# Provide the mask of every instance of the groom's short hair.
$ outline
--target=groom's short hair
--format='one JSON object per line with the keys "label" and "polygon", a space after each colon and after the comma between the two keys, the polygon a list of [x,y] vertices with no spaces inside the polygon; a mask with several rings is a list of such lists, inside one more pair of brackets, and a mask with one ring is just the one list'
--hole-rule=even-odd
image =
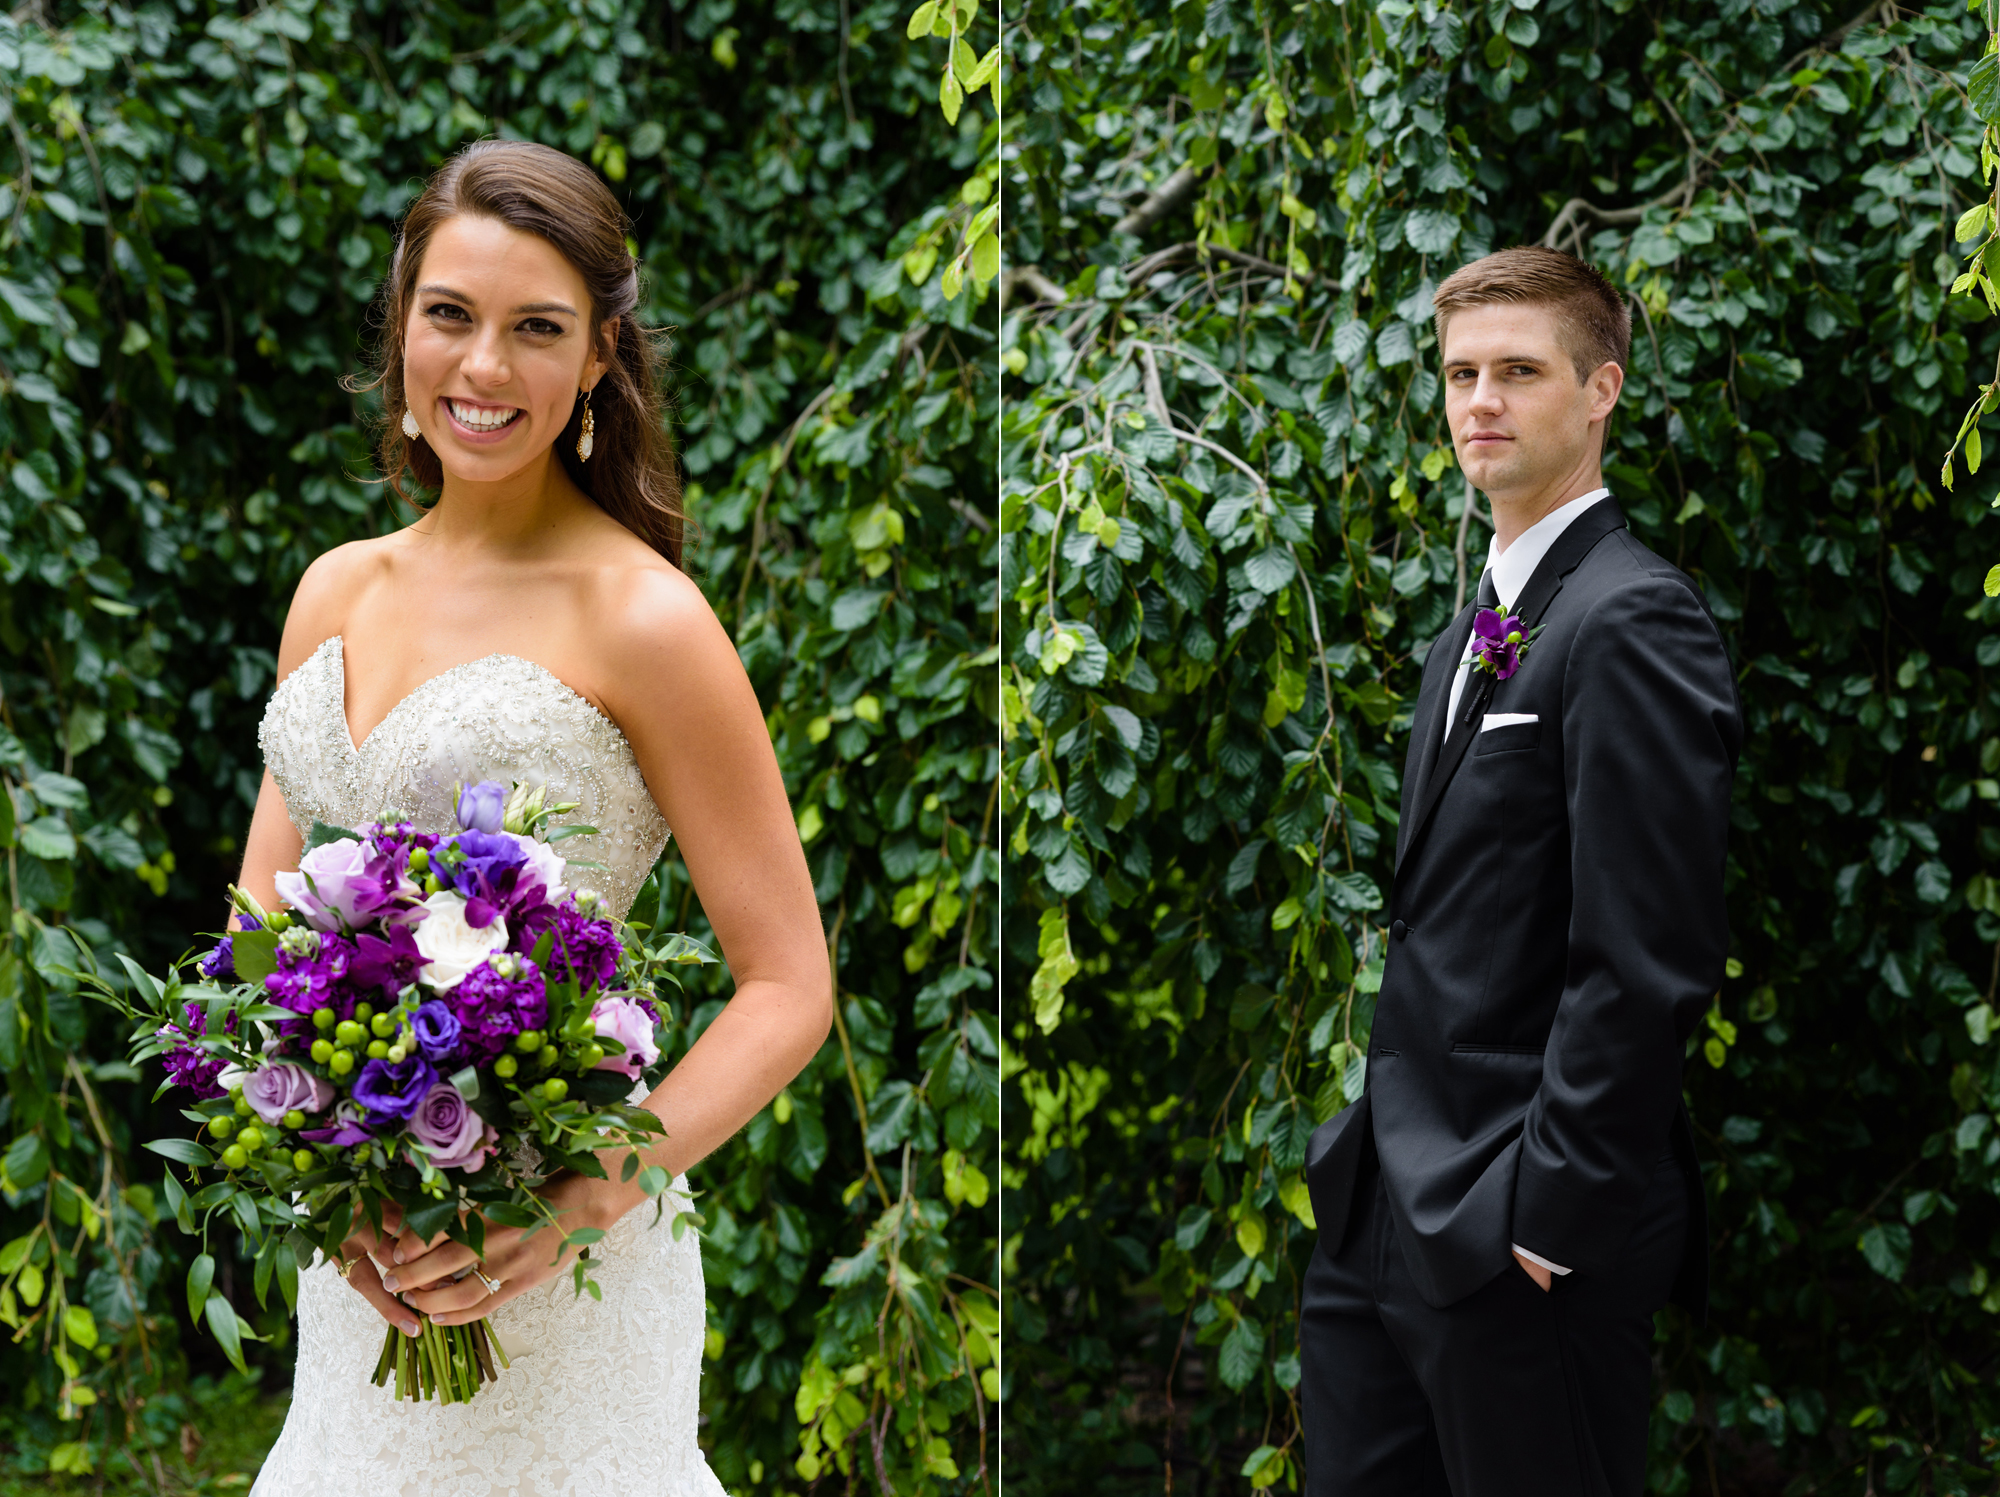
{"label": "groom's short hair", "polygon": [[1449,320],[1454,313],[1483,305],[1511,304],[1547,307],[1555,314],[1559,341],[1571,356],[1580,383],[1607,361],[1626,367],[1631,339],[1631,314],[1625,299],[1595,267],[1565,252],[1541,246],[1520,246],[1497,251],[1457,269],[1438,286],[1433,299],[1436,333],[1441,353]]}

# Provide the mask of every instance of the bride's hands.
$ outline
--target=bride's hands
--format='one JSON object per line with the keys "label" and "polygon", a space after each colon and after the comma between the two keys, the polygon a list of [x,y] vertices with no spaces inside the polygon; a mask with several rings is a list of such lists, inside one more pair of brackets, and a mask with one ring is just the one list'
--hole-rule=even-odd
{"label": "bride's hands", "polygon": [[384,1204],[383,1217],[384,1232],[379,1237],[365,1218],[357,1223],[340,1247],[341,1258],[350,1265],[345,1276],[349,1285],[359,1292],[390,1324],[413,1337],[419,1326],[407,1307],[384,1285],[378,1265],[390,1263],[401,1222],[400,1208],[392,1202]]}
{"label": "bride's hands", "polygon": [[[567,1273],[575,1259],[574,1249],[555,1257],[560,1231],[545,1226],[527,1241],[526,1230],[486,1222],[485,1255],[476,1260],[470,1249],[441,1233],[427,1242],[408,1231],[383,1244],[384,1269],[378,1290],[392,1305],[399,1301],[445,1326],[476,1322],[524,1291]],[[610,1182],[564,1173],[536,1191],[558,1213],[561,1232],[589,1226],[608,1228],[622,1213],[609,1199],[618,1192]],[[489,1278],[500,1281],[500,1288],[492,1293],[474,1272],[454,1282],[452,1275],[475,1265]]]}

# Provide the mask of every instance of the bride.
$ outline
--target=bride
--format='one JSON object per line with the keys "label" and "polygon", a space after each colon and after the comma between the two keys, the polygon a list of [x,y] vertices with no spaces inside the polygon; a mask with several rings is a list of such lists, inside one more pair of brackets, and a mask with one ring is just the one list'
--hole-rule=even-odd
{"label": "bride", "polygon": [[[428,831],[456,830],[454,786],[486,780],[543,784],[598,833],[564,841],[572,884],[592,885],[623,915],[672,831],[736,981],[733,999],[643,1103],[668,1130],[650,1154],[685,1189],[684,1171],[753,1118],[811,1059],[831,1026],[829,966],[816,901],[761,709],[723,627],[682,570],[679,483],[664,429],[654,347],[636,319],[640,284],[620,206],[589,168],[546,146],[486,140],[450,159],[408,212],[387,281],[376,378],[389,417],[379,457],[399,496],[410,474],[441,497],[407,529],[324,554],[302,576],[283,630],[279,683],[259,733],[267,766],[246,849],[242,886],[276,908],[275,873],[296,867],[313,821],[356,826],[390,812]],[[698,1239],[652,1223],[637,1185],[559,1173],[541,1188],[568,1225],[611,1229],[592,1251],[603,1300],[575,1297],[550,1235],[487,1224],[483,1261],[452,1241],[358,1232],[343,1246],[344,1267],[318,1262],[300,1277],[297,1369],[289,1418],[252,1491],[264,1497],[367,1492],[373,1497],[721,1496],[696,1441],[704,1301]],[[468,1404],[407,1403],[370,1384],[386,1321],[414,1334],[417,1310],[448,1326],[488,1317],[513,1365]]]}

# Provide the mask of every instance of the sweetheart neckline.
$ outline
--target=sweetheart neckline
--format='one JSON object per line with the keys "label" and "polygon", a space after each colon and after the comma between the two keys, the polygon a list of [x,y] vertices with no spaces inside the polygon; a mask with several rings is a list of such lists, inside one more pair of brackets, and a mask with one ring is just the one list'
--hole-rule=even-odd
{"label": "sweetheart neckline", "polygon": [[[330,636],[313,651],[315,657],[334,645],[338,683],[338,708],[344,739],[352,757],[359,758],[385,725],[422,693],[446,678],[492,660],[510,660],[525,666],[545,678],[587,709],[609,727],[629,753],[631,746],[618,724],[586,697],[546,666],[522,656],[499,651],[450,667],[420,682],[395,703],[359,742],[355,741],[345,707],[346,674],[344,636],[336,634]],[[280,686],[289,682],[293,676],[288,675]]]}

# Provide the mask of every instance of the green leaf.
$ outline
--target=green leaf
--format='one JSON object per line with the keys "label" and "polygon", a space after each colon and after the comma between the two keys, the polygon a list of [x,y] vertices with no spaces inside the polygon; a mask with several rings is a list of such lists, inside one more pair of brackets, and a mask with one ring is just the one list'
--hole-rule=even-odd
{"label": "green leaf", "polygon": [[190,1267],[186,1282],[187,1301],[190,1317],[197,1321],[201,1320],[214,1277],[215,1261],[211,1255],[205,1252],[196,1257]]}
{"label": "green leaf", "polygon": [[239,980],[246,983],[262,984],[263,980],[276,970],[276,954],[278,934],[268,930],[234,932],[231,942],[232,959]]}
{"label": "green leaf", "polygon": [[228,1360],[241,1373],[248,1375],[241,1348],[243,1329],[228,1301],[221,1294],[210,1294],[204,1306],[204,1313],[210,1329]]}
{"label": "green leaf", "polygon": [[191,1139],[178,1137],[148,1141],[143,1147],[168,1159],[187,1165],[204,1168],[213,1167],[215,1160],[213,1155],[208,1149]]}
{"label": "green leaf", "polygon": [[[2000,124],[2000,55],[1989,52],[1978,60],[1971,68],[1967,82],[1967,97],[1976,116],[1986,124]],[[0,283],[0,291],[4,291],[4,283]]]}
{"label": "green leaf", "polygon": [[338,841],[344,840],[360,842],[360,834],[349,829],[315,820],[312,824],[306,843],[307,851]]}
{"label": "green leaf", "polygon": [[1912,1245],[1909,1228],[1901,1223],[1889,1222],[1870,1227],[1862,1236],[1859,1246],[1870,1267],[1878,1274],[1894,1282],[1901,1282],[1907,1269]]}

